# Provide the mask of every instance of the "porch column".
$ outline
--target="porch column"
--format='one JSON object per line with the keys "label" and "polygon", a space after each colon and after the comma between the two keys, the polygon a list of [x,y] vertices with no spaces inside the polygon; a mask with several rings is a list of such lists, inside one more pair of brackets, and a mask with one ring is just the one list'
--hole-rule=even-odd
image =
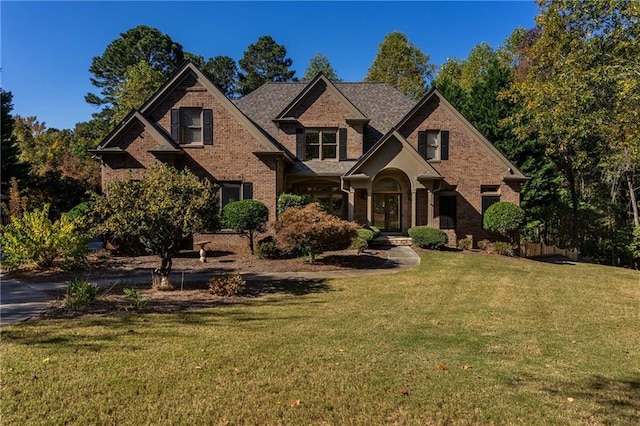
{"label": "porch column", "polygon": [[370,183],[367,188],[367,221],[368,225],[372,225],[373,223],[373,201],[372,186]]}
{"label": "porch column", "polygon": [[415,227],[416,226],[417,204],[417,191],[414,187],[411,190],[411,227]]}
{"label": "porch column", "polygon": [[355,212],[355,189],[352,187],[349,188],[348,197],[348,218],[349,222],[354,220]]}
{"label": "porch column", "polygon": [[431,227],[435,226],[434,225],[434,194],[432,190],[428,188],[427,192],[428,196],[427,207],[427,225]]}

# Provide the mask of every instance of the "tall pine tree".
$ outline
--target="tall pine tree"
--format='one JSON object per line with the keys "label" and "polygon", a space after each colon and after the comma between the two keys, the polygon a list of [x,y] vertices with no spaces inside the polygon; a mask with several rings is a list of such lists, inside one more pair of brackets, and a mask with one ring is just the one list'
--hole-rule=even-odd
{"label": "tall pine tree", "polygon": [[285,47],[275,42],[271,36],[261,36],[256,43],[250,45],[239,62],[241,70],[238,75],[239,79],[239,91],[242,96],[247,95],[262,85],[267,82],[288,82],[294,80],[295,70],[291,70],[292,60],[286,57],[287,53]]}

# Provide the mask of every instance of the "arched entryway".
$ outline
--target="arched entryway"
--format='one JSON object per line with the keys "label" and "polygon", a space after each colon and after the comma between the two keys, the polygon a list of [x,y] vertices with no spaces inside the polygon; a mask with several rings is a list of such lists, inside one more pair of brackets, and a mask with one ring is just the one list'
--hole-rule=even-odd
{"label": "arched entryway", "polygon": [[385,232],[402,232],[402,187],[398,181],[394,177],[386,176],[376,180],[373,185],[373,225]]}

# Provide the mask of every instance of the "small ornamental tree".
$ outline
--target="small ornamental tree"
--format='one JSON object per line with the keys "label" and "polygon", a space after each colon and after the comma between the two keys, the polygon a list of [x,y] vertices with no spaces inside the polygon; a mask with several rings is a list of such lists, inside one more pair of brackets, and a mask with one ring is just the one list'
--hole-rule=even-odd
{"label": "small ornamental tree", "polygon": [[524,223],[524,211],[516,204],[509,202],[498,202],[491,205],[484,213],[483,224],[485,229],[492,232],[497,232],[508,238],[511,244],[513,244],[515,240],[514,236],[516,231],[520,230]]}
{"label": "small ornamental tree", "polygon": [[256,232],[260,233],[265,232],[265,225],[268,220],[268,209],[264,204],[256,200],[243,200],[227,204],[223,209],[222,216],[223,226],[241,233],[241,234],[249,239],[249,245],[252,256],[254,253],[254,236]]}
{"label": "small ornamental tree", "polygon": [[279,217],[274,226],[276,231],[276,238],[278,246],[286,251],[305,251],[309,253],[314,264],[316,255],[326,250],[346,249],[350,244],[352,237],[354,237],[359,226],[355,223],[342,220],[324,211],[319,203],[312,203],[302,207],[293,207],[288,209]]}
{"label": "small ornamental tree", "polygon": [[155,165],[148,169],[141,181],[128,180],[116,182],[109,186],[106,197],[95,196],[93,210],[99,223],[98,230],[115,238],[128,239],[132,238],[140,242],[148,253],[160,256],[162,265],[156,271],[161,278],[159,289],[172,289],[169,277],[172,267],[172,258],[178,253],[182,240],[195,232],[214,231],[218,226],[218,200],[216,187],[208,181],[202,181],[188,170],[179,171],[172,167],[163,165]]}

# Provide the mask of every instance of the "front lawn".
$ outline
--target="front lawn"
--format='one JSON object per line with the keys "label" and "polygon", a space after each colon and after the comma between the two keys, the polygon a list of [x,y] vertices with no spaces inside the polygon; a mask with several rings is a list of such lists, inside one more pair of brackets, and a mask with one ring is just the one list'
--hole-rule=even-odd
{"label": "front lawn", "polygon": [[425,252],[418,268],[394,274],[299,284],[298,292],[284,286],[280,292],[219,305],[173,313],[83,317],[74,319],[33,321],[2,329],[2,424],[489,424],[638,424],[640,417],[640,276],[637,271],[585,264],[551,264],[487,255]]}

